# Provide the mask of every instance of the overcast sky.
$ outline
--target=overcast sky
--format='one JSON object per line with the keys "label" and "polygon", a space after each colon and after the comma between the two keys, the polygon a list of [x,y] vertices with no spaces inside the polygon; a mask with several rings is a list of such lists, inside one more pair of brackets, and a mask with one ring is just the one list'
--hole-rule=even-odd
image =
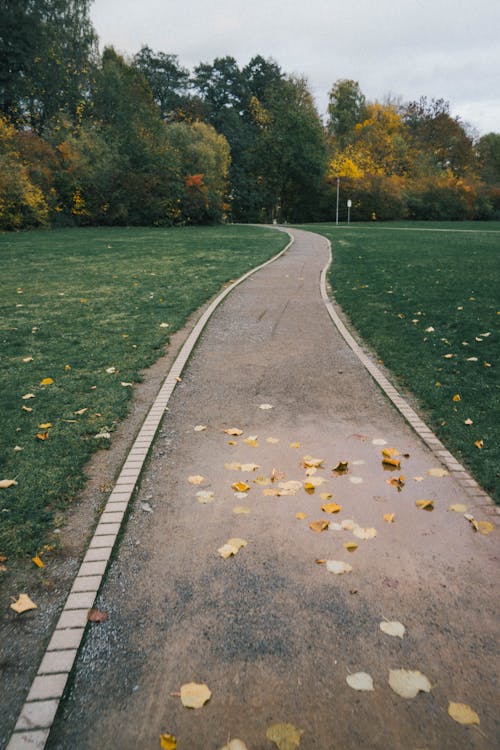
{"label": "overcast sky", "polygon": [[284,72],[306,76],[320,113],[325,114],[330,86],[339,78],[350,78],[358,81],[367,100],[382,99],[389,94],[407,101],[425,95],[429,98],[444,98],[450,102],[452,114],[473,126],[479,134],[500,131],[500,0],[299,0],[153,0],[94,0],[90,13],[102,45],[112,45],[120,52],[131,55],[147,44],[155,50],[178,55],[180,63],[190,69],[201,62],[212,62],[215,57],[231,55],[243,66],[256,54],[274,58]]}

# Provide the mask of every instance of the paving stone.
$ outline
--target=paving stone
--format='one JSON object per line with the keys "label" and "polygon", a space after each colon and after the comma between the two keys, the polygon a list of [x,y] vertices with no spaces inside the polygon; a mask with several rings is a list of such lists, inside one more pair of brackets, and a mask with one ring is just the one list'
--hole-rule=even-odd
{"label": "paving stone", "polygon": [[93,537],[90,544],[89,549],[92,549],[102,547],[113,547],[115,541],[117,537],[117,533],[103,536]]}
{"label": "paving stone", "polygon": [[79,628],[69,628],[61,630],[55,630],[47,648],[47,651],[53,651],[75,649],[79,647],[83,635],[84,629],[83,627]]}
{"label": "paving stone", "polygon": [[39,676],[36,676],[32,684],[27,700],[28,701],[40,700],[60,698],[64,691],[68,676],[68,673],[62,673],[58,674],[51,674]]}
{"label": "paving stone", "polygon": [[108,561],[111,555],[112,551],[112,547],[101,547],[99,548],[89,548],[86,553],[83,561],[84,563],[91,562],[104,561]]}
{"label": "paving stone", "polygon": [[100,586],[102,579],[102,575],[84,576],[79,575],[75,580],[72,587],[71,592],[87,591],[97,591]]}
{"label": "paving stone", "polygon": [[6,750],[43,750],[49,735],[49,729],[44,730],[24,731],[13,734],[7,746]]}
{"label": "paving stone", "polygon": [[86,562],[82,563],[79,571],[79,575],[84,576],[96,575],[103,574],[105,571],[107,563],[106,561],[99,561],[97,562]]}
{"label": "paving stone", "polygon": [[65,610],[84,609],[84,608],[88,609],[92,607],[95,599],[95,593],[92,591],[88,592],[70,593],[67,600],[65,604]]}
{"label": "paving stone", "polygon": [[71,670],[77,650],[75,649],[46,652],[43,658],[38,671],[39,675],[43,674],[67,672]]}
{"label": "paving stone", "polygon": [[75,610],[63,610],[63,611],[56,626],[57,629],[72,628],[81,628],[86,626],[87,622],[87,609],[85,608]]}
{"label": "paving stone", "polygon": [[96,528],[95,533],[94,531],[94,536],[101,536],[119,532],[121,524],[119,523],[109,523],[101,521]]}

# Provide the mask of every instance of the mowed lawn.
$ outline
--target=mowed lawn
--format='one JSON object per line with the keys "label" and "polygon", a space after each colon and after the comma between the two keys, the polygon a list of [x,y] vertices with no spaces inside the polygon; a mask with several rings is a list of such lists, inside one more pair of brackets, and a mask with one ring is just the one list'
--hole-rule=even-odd
{"label": "mowed lawn", "polygon": [[336,299],[364,340],[394,374],[396,383],[414,394],[427,421],[443,442],[472,473],[485,489],[500,502],[500,386],[499,365],[500,283],[500,222],[471,223],[414,223],[339,226],[318,224],[309,228],[326,235],[332,242],[333,260],[329,279]]}
{"label": "mowed lawn", "polygon": [[0,556],[35,555],[45,543],[58,539],[51,532],[64,521],[64,511],[84,483],[83,466],[95,449],[108,446],[117,422],[125,417],[139,370],[158,359],[170,335],[184,324],[188,316],[212,296],[227,282],[276,254],[289,241],[287,235],[264,228],[224,226],[220,227],[167,229],[122,228],[39,231],[0,235],[1,292],[0,437],[0,480],[14,480],[18,483],[0,490]]}

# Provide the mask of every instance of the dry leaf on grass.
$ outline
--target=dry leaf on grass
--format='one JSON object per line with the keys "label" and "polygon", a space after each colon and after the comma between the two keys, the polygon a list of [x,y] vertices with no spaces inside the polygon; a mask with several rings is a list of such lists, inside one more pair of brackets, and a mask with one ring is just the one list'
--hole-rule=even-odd
{"label": "dry leaf on grass", "polygon": [[482,439],[474,442],[474,444],[478,449],[482,449],[484,447],[484,443]]}
{"label": "dry leaf on grass", "polygon": [[457,722],[464,725],[471,724],[480,724],[480,720],[478,715],[468,704],[453,702],[449,701],[448,714]]}
{"label": "dry leaf on grass", "polygon": [[31,399],[36,398],[35,394],[31,393],[28,393],[22,396],[22,400],[27,400]]}
{"label": "dry leaf on grass", "polygon": [[191,484],[195,485],[199,485],[205,481],[204,477],[200,475],[192,475],[187,478],[187,481]]}
{"label": "dry leaf on grass", "polygon": [[195,709],[201,708],[211,697],[211,692],[206,684],[188,683],[181,686],[180,691],[181,701],[184,707]]}
{"label": "dry leaf on grass", "polygon": [[432,499],[422,499],[415,502],[416,507],[423,510],[429,511],[433,511],[434,509],[434,500]]}
{"label": "dry leaf on grass", "polygon": [[88,407],[84,407],[86,408],[83,408],[74,412],[75,415],[83,415],[87,410],[88,412]]}
{"label": "dry leaf on grass", "polygon": [[22,406],[22,410],[23,410],[27,412],[32,412],[33,410],[33,409],[24,405]]}
{"label": "dry leaf on grass", "polygon": [[49,435],[48,431],[43,431],[45,432],[36,433],[35,438],[36,438],[41,441],[44,441],[48,439]]}
{"label": "dry leaf on grass", "polygon": [[52,378],[48,377],[45,378],[41,380],[43,381],[40,381],[40,385],[42,386],[49,385],[54,383],[54,381]]}
{"label": "dry leaf on grass", "polygon": [[12,486],[15,486],[19,483],[15,480],[11,479],[2,479],[4,480],[0,480],[0,489],[4,489],[8,488]]}
{"label": "dry leaf on grass", "polygon": [[395,637],[403,638],[406,629],[404,625],[398,621],[382,621],[379,625],[380,630],[386,634]]}
{"label": "dry leaf on grass", "polygon": [[352,571],[352,566],[349,564],[342,561],[332,560],[326,560],[326,566],[327,570],[332,573],[337,575],[350,572]]}
{"label": "dry leaf on grass", "polygon": [[415,671],[402,669],[389,670],[389,684],[393,691],[405,699],[413,698],[420,692],[431,692],[431,685],[427,677],[419,671]]}
{"label": "dry leaf on grass", "polygon": [[10,604],[10,608],[19,614],[23,613],[30,610],[37,609],[37,605],[33,602],[27,594],[20,594],[18,599],[14,602]]}
{"label": "dry leaf on grass", "polygon": [[281,723],[269,727],[266,732],[266,738],[275,744],[278,748],[278,750],[294,750],[299,747],[303,730],[297,729],[293,724]]}
{"label": "dry leaf on grass", "polygon": [[177,740],[173,735],[169,734],[161,734],[159,740],[160,738],[160,746],[161,750],[176,750],[177,746]]}
{"label": "dry leaf on grass", "polygon": [[43,568],[44,566],[44,564],[38,554],[31,558],[31,559],[34,564],[39,568]]}
{"label": "dry leaf on grass", "polygon": [[39,429],[43,429],[44,430],[48,429],[52,427],[52,423],[48,422],[44,423],[42,423],[38,425]]}
{"label": "dry leaf on grass", "polygon": [[372,676],[365,672],[357,672],[359,673],[350,674],[346,677],[346,681],[349,686],[353,689],[359,691],[373,691],[374,689]]}

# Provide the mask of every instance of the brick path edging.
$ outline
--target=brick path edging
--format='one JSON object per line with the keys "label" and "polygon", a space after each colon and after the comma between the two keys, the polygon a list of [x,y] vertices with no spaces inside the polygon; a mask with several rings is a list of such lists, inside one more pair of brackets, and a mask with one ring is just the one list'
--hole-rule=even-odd
{"label": "brick path edging", "polygon": [[228,294],[253,274],[279,259],[293,245],[294,239],[289,232],[283,230],[290,240],[283,250],[267,261],[252,269],[227,287],[214,299],[196,323],[177,356],[154,401],[130,450],[96,528],[73,584],[9,741],[6,750],[42,750],[45,746],[87,625],[87,615],[97,596],[122,523],[151,446],[175,387],[197,341],[211,316]]}

